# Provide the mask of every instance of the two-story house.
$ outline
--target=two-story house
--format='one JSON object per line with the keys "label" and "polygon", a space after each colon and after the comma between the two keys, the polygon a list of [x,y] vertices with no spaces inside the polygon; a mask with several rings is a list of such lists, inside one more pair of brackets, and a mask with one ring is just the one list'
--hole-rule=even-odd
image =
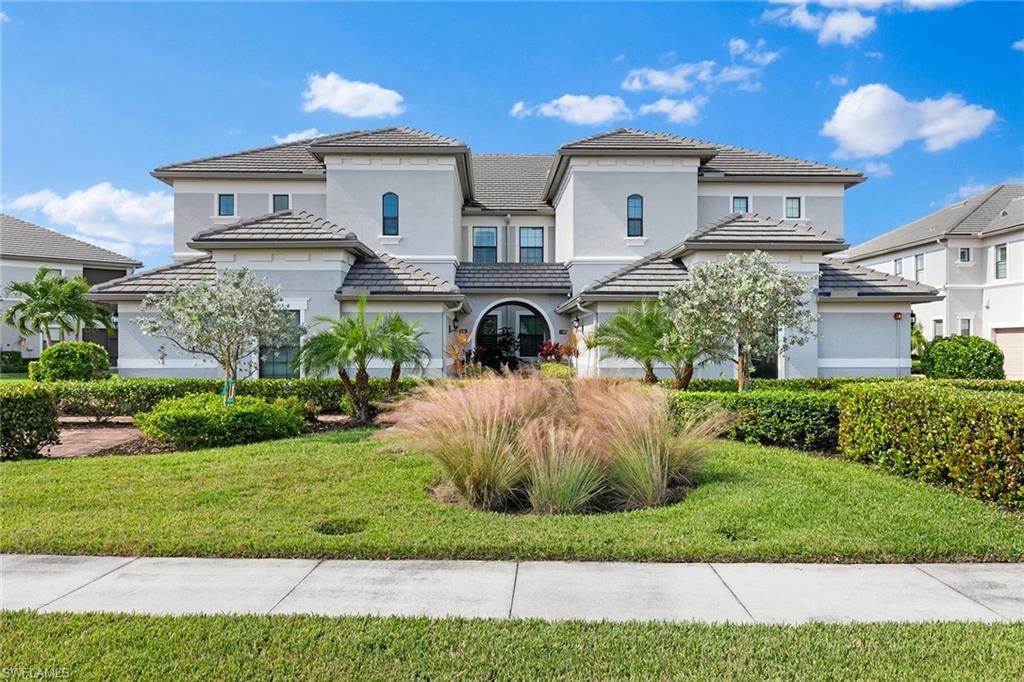
{"label": "two-story house", "polygon": [[851,249],[847,260],[935,287],[944,295],[943,299],[914,305],[914,312],[927,338],[955,335],[976,335],[993,341],[1001,347],[1005,356],[1005,368],[1008,378],[1024,380],[1024,184],[1001,184],[993,187],[881,235]]}
{"label": "two-story house", "polygon": [[[583,337],[628,302],[659,294],[685,278],[692,264],[738,251],[767,250],[792,270],[819,276],[809,294],[820,317],[818,338],[769,365],[784,377],[909,373],[909,305],[938,299],[935,289],[827,258],[843,248],[844,191],[865,179],[858,171],[663,133],[619,129],[565,144],[554,155],[474,154],[459,140],[403,127],[343,133],[163,166],[152,173],[174,190],[174,264],[95,287],[91,296],[119,306],[122,375],[214,375],[216,369],[143,335],[133,323],[144,295],[165,293],[170,282],[210,277],[225,268],[246,267],[280,286],[285,303],[306,326],[318,315],[337,316],[350,312],[360,295],[367,295],[370,312],[393,312],[422,322],[433,358],[429,369],[436,374],[447,370],[445,350],[455,333],[465,331],[485,351],[505,329],[519,340],[519,355],[530,358],[543,340],[564,341],[571,328]],[[583,375],[635,373],[636,365],[583,347],[578,367]],[[289,375],[287,363],[266,361],[258,368],[261,376]],[[708,374],[733,373],[732,367],[706,368]]]}

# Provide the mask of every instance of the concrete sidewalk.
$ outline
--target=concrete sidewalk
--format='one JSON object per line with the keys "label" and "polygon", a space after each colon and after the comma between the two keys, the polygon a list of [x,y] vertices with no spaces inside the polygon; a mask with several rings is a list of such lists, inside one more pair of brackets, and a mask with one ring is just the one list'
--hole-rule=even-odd
{"label": "concrete sidewalk", "polygon": [[354,615],[359,614],[602,620],[645,620],[758,623],[909,621],[1024,621],[1024,564],[942,564],[838,565],[816,564],[675,564],[461,561],[324,561],[293,559],[226,559],[0,555],[0,606],[7,610],[132,612],[153,614],[220,613]]}

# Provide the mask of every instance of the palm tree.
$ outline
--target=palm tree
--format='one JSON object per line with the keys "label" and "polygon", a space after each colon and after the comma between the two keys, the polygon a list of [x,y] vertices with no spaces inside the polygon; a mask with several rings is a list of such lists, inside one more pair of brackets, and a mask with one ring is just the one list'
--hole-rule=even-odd
{"label": "palm tree", "polygon": [[[321,316],[315,319],[328,327],[313,334],[302,344],[296,361],[307,373],[322,375],[332,367],[336,367],[343,386],[355,413],[355,419],[359,424],[370,421],[372,408],[370,399],[368,366],[371,359],[383,357],[384,322],[379,314],[368,324],[366,318],[366,296],[358,300],[356,314],[336,319]],[[349,373],[350,367],[355,369],[354,383]]]}
{"label": "palm tree", "polygon": [[677,333],[672,323],[662,311],[659,302],[655,300],[642,300],[621,310],[607,322],[596,327],[589,345],[593,347],[603,348],[615,356],[634,360],[641,364],[644,371],[644,382],[656,384],[657,380],[653,367],[654,362],[665,359],[665,352],[662,346],[661,338]]}
{"label": "palm tree", "polygon": [[432,354],[422,340],[428,333],[421,329],[419,321],[408,321],[398,315],[391,314],[386,317],[382,326],[382,356],[393,363],[388,386],[388,398],[393,397],[397,392],[397,387],[403,365],[411,366],[418,372],[425,370]]}
{"label": "palm tree", "polygon": [[42,333],[45,347],[53,344],[51,328],[57,327],[60,341],[65,340],[65,335],[72,334],[77,339],[83,329],[89,329],[101,325],[109,331],[112,327],[109,312],[84,298],[91,287],[83,277],[67,278],[52,269],[40,268],[31,281],[11,282],[4,289],[5,295],[19,297],[4,313],[4,322],[14,327],[21,334],[26,336],[36,333]]}
{"label": "palm tree", "polygon": [[915,323],[911,328],[911,348],[914,355],[920,357],[927,345],[927,341],[920,323]]}

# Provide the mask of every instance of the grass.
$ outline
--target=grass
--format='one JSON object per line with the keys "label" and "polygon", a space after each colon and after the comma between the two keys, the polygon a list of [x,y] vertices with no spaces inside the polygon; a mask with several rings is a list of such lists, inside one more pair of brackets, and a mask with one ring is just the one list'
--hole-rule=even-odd
{"label": "grass", "polygon": [[0,375],[0,381],[23,381],[28,380],[28,373],[4,373]]}
{"label": "grass", "polygon": [[[0,551],[21,553],[372,558],[432,558],[781,561],[1018,561],[1024,558],[1024,516],[841,460],[816,457],[788,450],[726,442],[716,445],[697,475],[698,488],[677,505],[594,516],[511,515],[477,511],[436,503],[428,493],[439,472],[426,457],[389,453],[364,430],[336,432],[247,446],[147,456],[11,462],[0,465]],[[349,530],[341,534],[317,532],[317,527]]]}
{"label": "grass", "polygon": [[0,650],[0,671],[55,669],[62,677],[85,680],[133,679],[457,679],[461,680],[614,679],[983,680],[991,682],[1024,679],[1024,624],[816,624],[794,627],[756,625],[640,624],[357,617],[335,618],[304,616],[206,616],[164,617],[90,614],[37,614],[7,611],[0,618],[4,643]]}

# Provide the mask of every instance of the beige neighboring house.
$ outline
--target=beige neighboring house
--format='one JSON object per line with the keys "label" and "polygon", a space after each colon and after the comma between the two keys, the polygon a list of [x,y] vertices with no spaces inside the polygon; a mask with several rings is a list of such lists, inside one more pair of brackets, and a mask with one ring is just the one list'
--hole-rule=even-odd
{"label": "beige neighboring house", "polygon": [[937,288],[944,299],[913,305],[913,310],[927,338],[954,335],[974,335],[994,341],[1005,353],[1005,369],[1008,379],[1024,379],[1024,184],[1000,184],[888,232],[851,249],[847,257],[848,262],[907,278]]}
{"label": "beige neighboring house", "polygon": [[[41,267],[59,271],[67,277],[83,276],[90,284],[94,285],[130,274],[143,263],[131,258],[8,215],[0,214],[0,277],[4,291],[10,282],[31,280]],[[20,351],[24,358],[37,359],[42,349],[42,335],[23,336],[12,327],[3,324],[0,330],[0,342],[3,351]],[[117,332],[110,334],[101,329],[84,332],[83,339],[103,345],[111,355],[112,365],[117,366]],[[5,311],[15,299],[4,294],[0,310]]]}

